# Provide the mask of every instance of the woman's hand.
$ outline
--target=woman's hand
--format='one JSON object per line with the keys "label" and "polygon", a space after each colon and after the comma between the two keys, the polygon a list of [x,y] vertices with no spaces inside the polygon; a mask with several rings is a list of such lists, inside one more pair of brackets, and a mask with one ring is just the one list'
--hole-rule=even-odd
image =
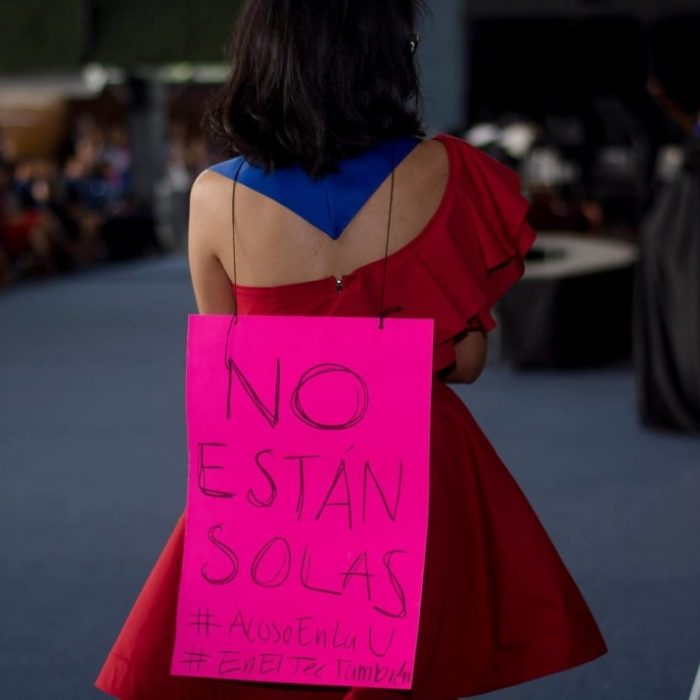
{"label": "woman's hand", "polygon": [[443,378],[445,382],[452,383],[473,383],[480,375],[485,365],[487,356],[487,334],[481,331],[474,331],[467,334],[455,343],[456,364],[453,370]]}

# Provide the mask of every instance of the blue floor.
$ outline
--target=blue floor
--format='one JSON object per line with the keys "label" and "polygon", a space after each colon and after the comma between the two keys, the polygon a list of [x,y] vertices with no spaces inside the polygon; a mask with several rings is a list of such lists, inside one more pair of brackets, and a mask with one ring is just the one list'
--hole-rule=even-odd
{"label": "blue floor", "polygon": [[[77,700],[106,697],[91,687],[103,659],[184,504],[186,457],[184,410],[184,345],[187,314],[196,312],[185,260],[175,256],[131,263],[13,289],[0,295],[0,514],[2,623],[0,627],[0,698],[14,700]],[[611,651],[606,657],[575,670],[488,695],[497,700],[686,700],[700,659],[700,438],[645,431],[637,422],[633,378],[629,366],[574,372],[513,372],[492,362],[476,384],[457,388],[530,499],[598,619]]]}

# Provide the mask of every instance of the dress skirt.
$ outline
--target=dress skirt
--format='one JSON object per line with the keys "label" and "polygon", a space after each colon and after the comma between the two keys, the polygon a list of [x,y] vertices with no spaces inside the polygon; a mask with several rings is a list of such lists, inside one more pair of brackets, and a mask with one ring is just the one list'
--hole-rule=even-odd
{"label": "dress skirt", "polygon": [[588,606],[526,498],[465,405],[447,385],[435,379],[432,400],[429,516],[424,585],[412,693],[367,689],[307,687],[173,676],[168,673],[174,641],[176,605],[184,539],[184,511],[180,516],[97,677],[95,687],[122,700],[315,700],[414,698],[422,700],[447,700],[486,692],[580,665],[605,653],[606,647]]}

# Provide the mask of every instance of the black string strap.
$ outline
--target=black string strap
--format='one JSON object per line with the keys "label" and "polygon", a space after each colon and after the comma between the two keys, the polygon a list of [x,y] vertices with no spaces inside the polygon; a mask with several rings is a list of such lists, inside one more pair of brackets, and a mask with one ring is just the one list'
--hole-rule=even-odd
{"label": "black string strap", "polygon": [[242,157],[235,172],[233,182],[231,202],[232,222],[232,239],[233,283],[234,311],[229,323],[224,351],[224,364],[226,369],[229,370],[230,364],[228,353],[230,338],[233,326],[238,323],[238,294],[236,254],[235,235],[235,202],[236,184],[244,161]]}
{"label": "black string strap", "polygon": [[243,164],[243,157],[241,159],[235,173],[232,190],[232,250],[233,272],[234,294],[234,317],[236,324],[238,319],[237,275],[236,253],[235,236],[235,200],[236,186],[241,168]]}
{"label": "black string strap", "polygon": [[403,310],[400,306],[385,307],[385,298],[387,279],[389,252],[390,229],[394,195],[395,171],[394,143],[393,140],[391,149],[392,155],[392,165],[388,214],[383,265],[381,290],[378,313],[380,331],[384,326],[384,320],[388,315]]}
{"label": "black string strap", "polygon": [[[385,300],[388,272],[389,246],[395,183],[395,160],[394,145],[393,141],[391,147],[392,161],[388,215],[385,240],[382,277],[378,310],[379,324],[380,329],[384,329],[384,319],[391,314],[402,310],[401,306],[385,307]],[[234,299],[234,311],[228,328],[226,344],[226,353],[228,352],[229,342],[233,325],[238,324],[237,267],[235,237],[235,201],[236,185],[244,161],[242,157],[235,172],[232,190],[232,204],[231,208],[232,216],[232,248]],[[228,370],[229,362],[227,354],[225,354],[225,365]]]}

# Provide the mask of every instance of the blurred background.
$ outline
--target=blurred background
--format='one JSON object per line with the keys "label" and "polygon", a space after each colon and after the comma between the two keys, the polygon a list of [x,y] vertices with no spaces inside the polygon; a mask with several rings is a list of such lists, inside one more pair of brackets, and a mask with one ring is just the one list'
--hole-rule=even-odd
{"label": "blurred background", "polygon": [[[573,671],[493,694],[497,699],[700,699],[700,412],[700,2],[696,0],[427,0],[431,13],[422,26],[419,59],[429,135],[443,130],[463,138],[519,171],[538,237],[523,279],[499,304],[488,369],[475,385],[456,387],[527,494],[599,620],[611,651],[605,658]],[[0,631],[0,697],[19,700],[99,698],[91,682],[184,504],[186,463],[184,423],[184,342],[187,313],[196,313],[186,261],[189,189],[204,168],[225,158],[200,124],[205,101],[226,78],[225,47],[239,4],[233,0],[1,0],[0,9],[0,527],[3,545],[0,590],[6,609]]]}

